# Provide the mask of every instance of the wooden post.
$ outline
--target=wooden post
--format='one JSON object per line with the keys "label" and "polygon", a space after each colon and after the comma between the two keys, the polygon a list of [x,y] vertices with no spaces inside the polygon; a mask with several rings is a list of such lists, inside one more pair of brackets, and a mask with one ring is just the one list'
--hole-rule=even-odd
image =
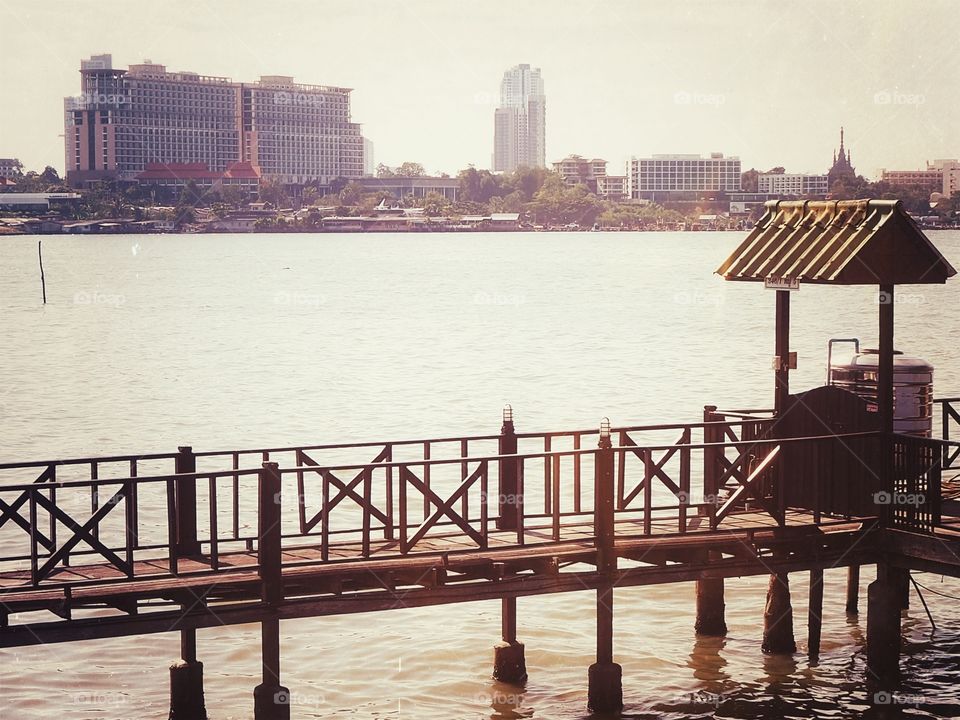
{"label": "wooden post", "polygon": [[775,415],[779,416],[785,409],[789,391],[789,345],[790,323],[790,290],[776,290],[776,297],[775,354],[777,358],[775,368],[775,388],[774,405]]}
{"label": "wooden post", "polygon": [[[181,478],[177,477],[175,485],[176,526],[176,557],[186,557],[200,554],[200,544],[197,538],[197,505],[196,478]],[[175,461],[175,471],[178,475],[183,474],[191,474],[196,472],[196,458],[190,446],[180,446]]]}
{"label": "wooden post", "polygon": [[597,591],[597,661],[588,668],[588,710],[598,713],[619,713],[622,709],[622,667],[613,661],[613,580],[617,567],[617,559],[615,550],[614,483],[614,453],[610,434],[609,421],[605,419],[601,426],[599,448],[595,456],[595,542],[597,550],[597,569],[604,577]]}
{"label": "wooden post", "polygon": [[259,475],[258,498],[258,569],[261,580],[261,599],[267,606],[261,625],[262,653],[262,682],[254,690],[254,720],[290,720],[289,690],[280,684],[280,636],[279,619],[270,608],[283,600],[282,556],[282,505],[281,480],[277,462],[264,462]]}
{"label": "wooden post", "polygon": [[595,455],[595,482],[594,521],[595,543],[597,554],[597,570],[606,573],[616,571],[616,559],[614,545],[614,498],[615,494],[614,481],[614,453],[608,425],[606,435],[601,432],[598,451]]}
{"label": "wooden post", "polygon": [[[725,619],[724,578],[701,578],[696,581],[696,610],[695,631],[696,635],[721,637],[727,634]],[[719,489],[717,485],[717,450],[713,448],[704,448],[703,484],[703,500],[707,505],[711,528],[715,528]],[[703,427],[703,443],[719,442],[723,438],[715,427]],[[704,405],[703,421],[706,423],[718,421],[715,405]],[[722,559],[722,553],[715,551],[708,551],[705,556],[708,562]]]}
{"label": "wooden post", "polygon": [[848,567],[846,595],[846,612],[852,614],[858,614],[859,585],[860,583],[860,565],[852,565]]}
{"label": "wooden post", "polygon": [[282,570],[281,481],[277,462],[264,462],[259,474],[258,501],[258,561],[259,575],[262,581],[261,590],[262,600],[268,604],[274,604],[283,599]]}
{"label": "wooden post", "polygon": [[[503,459],[499,461],[498,511],[496,525],[498,530],[512,530],[517,528],[519,514],[522,510],[522,499],[518,486],[518,466],[517,461],[510,459]],[[499,455],[513,455],[517,453],[517,442],[511,406],[507,405],[503,412],[503,422],[499,439]]]}
{"label": "wooden post", "polygon": [[196,629],[180,630],[181,644],[181,658],[170,666],[170,703],[169,720],[206,720],[207,716],[205,708],[203,685],[203,664],[197,660],[196,641]]}
{"label": "wooden post", "polygon": [[[696,635],[720,637],[726,636],[727,632],[725,617],[724,578],[701,578],[696,581],[696,612],[695,631]],[[715,551],[708,551],[706,555],[708,562],[721,559],[722,553]]]}
{"label": "wooden post", "polygon": [[770,578],[764,615],[764,625],[762,647],[762,652],[774,654],[790,654],[796,651],[793,629],[793,611],[790,596],[788,573],[780,572],[770,575]]}
{"label": "wooden post", "polygon": [[[877,393],[877,402],[881,436],[880,477],[883,491],[893,494],[893,434],[894,400],[893,370],[894,366],[894,285],[881,285],[878,293],[879,319],[879,347]],[[892,516],[892,506],[881,507],[880,517],[884,523],[889,523]]]}
{"label": "wooden post", "polygon": [[527,678],[525,662],[525,649],[523,643],[517,642],[517,597],[502,597],[502,641],[494,647],[494,667],[493,676],[497,681],[518,685],[523,683]]}
{"label": "wooden post", "polygon": [[867,680],[868,694],[895,689],[900,677],[899,666],[901,624],[901,601],[899,589],[894,581],[888,565],[877,564],[877,579],[868,586],[867,649]]}
{"label": "wooden post", "polygon": [[813,661],[817,660],[820,652],[823,604],[823,577],[824,573],[822,568],[812,568],[810,572],[810,580],[808,610],[808,657]]}

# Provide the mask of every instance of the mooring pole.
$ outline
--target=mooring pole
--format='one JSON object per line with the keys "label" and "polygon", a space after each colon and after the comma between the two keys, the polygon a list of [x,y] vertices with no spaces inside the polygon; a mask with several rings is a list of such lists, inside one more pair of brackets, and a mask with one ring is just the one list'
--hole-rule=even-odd
{"label": "mooring pole", "polygon": [[819,658],[822,630],[823,594],[823,580],[824,572],[822,568],[812,568],[810,572],[810,578],[808,610],[808,657],[814,661]]}
{"label": "mooring pole", "polygon": [[614,480],[614,458],[609,420],[605,418],[601,425],[598,450],[595,456],[595,492],[594,529],[597,554],[597,570],[602,576],[597,592],[597,661],[588,668],[588,710],[599,713],[614,713],[622,711],[622,667],[613,662],[613,580],[618,565],[615,551]]}
{"label": "mooring pole", "polygon": [[[498,464],[499,472],[499,481],[498,510],[496,524],[498,530],[511,530],[517,528],[518,513],[522,507],[522,501],[518,489],[518,462],[513,459],[501,459]],[[503,418],[499,443],[499,455],[504,456],[517,454],[517,440],[514,424],[512,406],[506,405],[503,410]]]}
{"label": "mooring pole", "polygon": [[493,676],[497,681],[518,685],[523,683],[527,677],[525,662],[525,649],[523,643],[517,642],[517,597],[502,597],[501,603],[502,641],[494,647],[494,667]]}
{"label": "mooring pole", "polygon": [[42,241],[38,241],[38,248],[39,266],[41,279],[42,293],[43,304],[46,305],[45,279],[42,260]]}
{"label": "mooring pole", "polygon": [[290,705],[289,690],[280,684],[280,623],[274,607],[283,600],[281,514],[281,480],[277,462],[264,462],[259,474],[258,501],[259,512],[258,533],[258,568],[261,581],[261,598],[265,606],[261,627],[262,655],[262,682],[254,690],[254,720],[290,720]]}

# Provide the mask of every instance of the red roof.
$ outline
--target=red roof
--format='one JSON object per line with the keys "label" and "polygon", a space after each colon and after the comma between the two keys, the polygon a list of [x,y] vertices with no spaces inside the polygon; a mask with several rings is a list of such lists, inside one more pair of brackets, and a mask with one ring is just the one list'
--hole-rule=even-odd
{"label": "red roof", "polygon": [[228,165],[223,175],[224,178],[242,179],[259,179],[261,174],[258,166],[250,162],[238,162]]}

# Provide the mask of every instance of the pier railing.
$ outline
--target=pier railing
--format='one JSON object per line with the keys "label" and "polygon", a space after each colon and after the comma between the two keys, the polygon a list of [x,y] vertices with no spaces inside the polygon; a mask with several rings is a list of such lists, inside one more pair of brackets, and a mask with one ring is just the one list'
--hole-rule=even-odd
{"label": "pier railing", "polygon": [[[266,578],[277,563],[287,566],[540,544],[586,543],[600,551],[621,536],[664,536],[716,531],[747,512],[773,528],[794,522],[816,525],[871,518],[916,531],[928,531],[939,522],[940,444],[936,441],[896,435],[892,478],[884,485],[870,449],[880,446],[879,432],[783,439],[770,438],[770,418],[735,416],[708,408],[703,422],[518,435],[506,422],[500,435],[195,453],[185,446],[174,453],[143,456],[119,456],[1,465],[0,473],[20,475],[37,472],[32,481],[0,486],[0,592],[27,587],[81,586],[129,579],[226,573]],[[801,471],[814,473],[817,482],[800,497],[790,491],[793,476],[782,467],[785,456],[811,460]],[[851,491],[851,468],[860,462],[868,482]],[[96,574],[70,572],[68,568],[99,564]],[[144,476],[143,469],[160,465],[168,471]],[[338,461],[343,456],[366,457],[360,461]]]}
{"label": "pier railing", "polygon": [[[956,397],[934,398],[934,403],[940,406],[941,428],[941,438],[944,442],[941,451],[943,469],[952,469],[960,467],[960,443],[957,439],[960,435],[960,398]],[[953,439],[951,438],[953,429],[959,432],[953,432]]]}

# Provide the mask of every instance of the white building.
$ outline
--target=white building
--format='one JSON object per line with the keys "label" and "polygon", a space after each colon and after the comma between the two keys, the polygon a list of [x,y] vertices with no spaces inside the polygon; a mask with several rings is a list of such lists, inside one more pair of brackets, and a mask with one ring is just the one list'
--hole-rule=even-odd
{"label": "white building", "polygon": [[17,176],[22,164],[15,158],[0,158],[0,178],[13,178]]}
{"label": "white building", "polygon": [[635,199],[651,199],[668,194],[683,196],[705,192],[736,192],[741,190],[741,160],[737,157],[726,157],[721,153],[712,153],[709,157],[687,154],[660,154],[645,158],[632,158],[629,167],[631,197]]}
{"label": "white building", "polygon": [[817,175],[794,173],[765,173],[758,176],[758,192],[771,195],[786,196],[794,196],[827,195],[829,186],[827,175]]}
{"label": "white building", "polygon": [[960,162],[956,159],[940,159],[935,161],[929,166],[942,171],[942,194],[948,198],[952,197],[953,193],[960,192]]}
{"label": "white building", "polygon": [[511,172],[520,166],[535,167],[545,167],[545,102],[544,87],[540,69],[521,64],[505,72],[501,85],[500,107],[495,110],[494,146],[493,171]]}

